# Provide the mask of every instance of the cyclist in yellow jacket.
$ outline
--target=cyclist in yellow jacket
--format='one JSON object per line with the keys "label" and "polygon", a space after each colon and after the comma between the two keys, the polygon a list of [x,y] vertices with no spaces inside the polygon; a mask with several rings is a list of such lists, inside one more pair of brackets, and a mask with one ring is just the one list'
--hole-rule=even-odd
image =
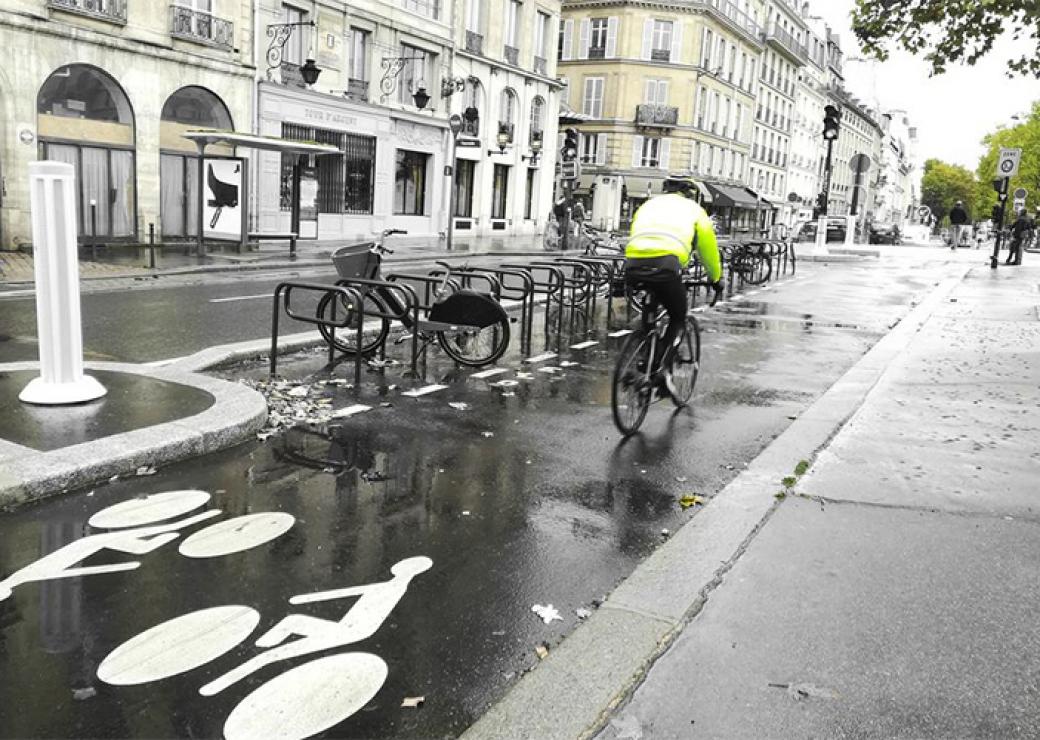
{"label": "cyclist in yellow jacket", "polygon": [[671,175],[665,180],[663,186],[664,194],[649,200],[637,210],[633,218],[629,239],[625,250],[627,283],[652,292],[655,299],[668,312],[669,322],[663,341],[664,353],[656,364],[662,371],[658,378],[670,394],[674,390],[671,385],[671,360],[688,311],[686,290],[682,281],[682,272],[689,264],[692,253],[695,248],[716,293],[720,293],[722,272],[714,227],[706,212],[695,202],[696,184],[691,177]]}

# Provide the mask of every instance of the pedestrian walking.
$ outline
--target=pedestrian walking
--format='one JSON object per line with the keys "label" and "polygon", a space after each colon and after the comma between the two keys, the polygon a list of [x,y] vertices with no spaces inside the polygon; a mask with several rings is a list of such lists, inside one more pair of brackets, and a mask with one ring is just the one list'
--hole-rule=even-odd
{"label": "pedestrian walking", "polygon": [[965,231],[969,223],[969,217],[962,201],[958,200],[950,213],[951,231],[951,249],[956,249],[961,243],[964,237]]}
{"label": "pedestrian walking", "polygon": [[1011,240],[1009,247],[1009,253],[1005,265],[1021,265],[1022,255],[1023,248],[1027,239],[1032,235],[1035,228],[1035,223],[1029,217],[1027,211],[1023,209],[1019,212],[1018,217],[1010,228]]}

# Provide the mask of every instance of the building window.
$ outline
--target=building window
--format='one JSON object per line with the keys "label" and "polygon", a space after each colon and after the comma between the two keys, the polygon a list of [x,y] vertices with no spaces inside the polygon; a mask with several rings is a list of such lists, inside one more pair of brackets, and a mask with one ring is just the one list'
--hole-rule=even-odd
{"label": "building window", "polygon": [[484,4],[484,0],[468,0],[467,4],[466,23],[466,30],[479,34],[483,34],[482,17],[482,8]]}
{"label": "building window", "polygon": [[581,133],[580,161],[585,164],[596,164],[598,160],[598,154],[599,136],[596,134]]}
{"label": "building window", "polygon": [[665,80],[647,80],[645,88],[644,103],[652,105],[667,105],[668,99],[668,82]]}
{"label": "building window", "polygon": [[396,155],[395,189],[394,198],[394,213],[398,215],[426,215],[425,203],[427,172],[430,155],[425,153],[405,150],[397,150]]}
{"label": "building window", "polygon": [[[545,12],[537,11],[535,21],[534,48],[534,56],[542,60],[543,67],[548,55],[547,43],[549,35],[549,17]],[[539,73],[545,74],[546,70],[542,68]]]}
{"label": "building window", "polygon": [[[305,62],[304,51],[305,38],[310,34],[305,33],[298,26],[288,38],[283,48],[282,55],[282,61],[295,65],[300,66]],[[283,22],[289,24],[306,22],[307,12],[299,8],[289,5],[283,5]]]}
{"label": "building window", "polygon": [[498,164],[494,165],[493,182],[492,219],[505,219],[507,211],[508,190],[509,166],[505,165]]}
{"label": "building window", "polygon": [[508,47],[518,48],[519,29],[520,19],[521,3],[517,0],[509,0],[506,10],[505,43]]}
{"label": "building window", "polygon": [[593,118],[601,118],[603,110],[603,100],[604,78],[599,77],[585,79],[583,102],[583,112],[587,115]]}
{"label": "building window", "polygon": [[[372,137],[287,123],[282,123],[282,137],[289,140],[315,142],[335,146],[341,150],[341,154],[323,156],[316,158],[316,174],[318,186],[317,207],[319,213],[365,215],[373,213],[373,204],[376,139]],[[292,211],[292,180],[293,156],[282,155],[280,207],[282,211]]]}
{"label": "building window", "polygon": [[660,165],[660,160],[661,138],[645,137],[642,142],[642,148],[640,166],[643,167],[658,168]]}
{"label": "building window", "polygon": [[[376,155],[376,137],[344,133],[342,139],[344,178],[344,189],[343,212],[347,214],[371,214],[373,209]],[[321,186],[321,160],[333,157],[319,157],[319,189]]]}
{"label": "building window", "polygon": [[404,44],[401,44],[401,57],[406,60],[401,71],[398,89],[398,102],[409,106],[413,105],[412,95],[421,87],[426,89],[433,96],[433,91],[427,84],[428,71],[430,67],[432,54],[422,49]]}
{"label": "building window", "polygon": [[533,218],[534,208],[534,195],[536,174],[537,170],[533,168],[528,168],[526,176],[525,199],[525,205],[524,218],[529,220]]}
{"label": "building window", "polygon": [[654,20],[653,27],[651,49],[651,59],[655,61],[671,61],[671,55],[673,31],[673,21]]}
{"label": "building window", "polygon": [[367,82],[368,78],[367,62],[369,43],[369,33],[364,30],[352,27],[349,32],[349,47],[348,51],[349,57],[348,73],[350,81]]}
{"label": "building window", "polygon": [[455,217],[472,217],[473,209],[473,199],[476,163],[471,160],[457,160],[454,182],[455,192]]}
{"label": "building window", "polygon": [[589,51],[588,55],[590,59],[604,58],[606,54],[607,39],[608,33],[608,18],[595,18],[590,20],[590,36]]}
{"label": "building window", "polygon": [[424,16],[435,19],[439,18],[440,12],[440,4],[439,0],[401,0],[401,6],[405,9]]}

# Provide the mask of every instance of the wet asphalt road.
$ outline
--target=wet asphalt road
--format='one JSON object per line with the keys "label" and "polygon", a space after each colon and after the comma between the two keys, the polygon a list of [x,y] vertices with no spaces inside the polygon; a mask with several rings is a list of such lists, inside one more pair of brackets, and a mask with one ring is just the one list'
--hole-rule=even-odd
{"label": "wet asphalt road", "polygon": [[[213,698],[198,695],[199,687],[259,652],[250,640],[194,671],[139,686],[109,686],[95,677],[99,663],[116,647],[146,629],[193,610],[236,604],[252,607],[262,615],[255,638],[291,611],[338,621],[349,604],[288,605],[289,596],[387,580],[393,563],[416,555],[432,558],[432,569],[416,576],[390,617],[372,636],[348,648],[381,656],[389,670],[385,685],[363,709],[325,733],[330,737],[455,737],[537,662],[540,644],[551,650],[580,621],[575,610],[590,608],[697,509],[682,511],[677,502],[684,494],[714,495],[867,350],[943,274],[943,262],[922,258],[912,269],[903,263],[808,266],[798,276],[702,315],[703,363],[692,410],[675,414],[661,403],[652,409],[642,434],[621,445],[609,417],[609,374],[620,340],[605,337],[600,321],[590,350],[565,350],[561,358],[579,364],[551,374],[524,367],[533,377],[506,391],[490,385],[514,372],[483,380],[434,360],[428,378],[449,388],[417,399],[401,397],[396,368],[368,376],[360,401],[373,408],[313,434],[301,430],[161,470],[158,475],[119,481],[9,513],[0,520],[0,578],[91,531],[85,521],[97,510],[141,494],[188,488],[207,490],[224,517],[267,511],[287,512],[297,518],[291,530],[271,543],[224,557],[202,560],[179,556],[174,543],[139,558],[143,565],[134,571],[20,585],[0,607],[0,731],[3,737],[218,737],[229,713],[249,691],[303,660],[265,669]],[[307,375],[321,365],[315,354],[283,363],[285,375]],[[530,608],[552,603],[563,618],[545,625]],[[124,554],[98,553],[87,565],[126,561]],[[336,408],[358,402],[350,391],[339,389],[334,398]],[[425,696],[422,708],[401,708],[403,698]],[[515,371],[521,358],[512,352],[500,364]],[[334,375],[348,378],[353,368],[342,364]]]}

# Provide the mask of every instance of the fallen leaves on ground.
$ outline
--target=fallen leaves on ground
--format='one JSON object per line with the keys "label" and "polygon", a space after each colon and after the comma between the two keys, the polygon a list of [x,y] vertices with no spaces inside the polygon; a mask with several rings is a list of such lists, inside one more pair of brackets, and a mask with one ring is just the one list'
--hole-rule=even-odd
{"label": "fallen leaves on ground", "polygon": [[536,646],[535,651],[539,659],[543,660],[548,657],[549,653],[548,646],[544,643],[543,643]]}
{"label": "fallen leaves on ground", "polygon": [[694,494],[687,494],[680,499],[679,503],[682,509],[685,510],[694,506],[703,505],[705,501],[704,497]]}

